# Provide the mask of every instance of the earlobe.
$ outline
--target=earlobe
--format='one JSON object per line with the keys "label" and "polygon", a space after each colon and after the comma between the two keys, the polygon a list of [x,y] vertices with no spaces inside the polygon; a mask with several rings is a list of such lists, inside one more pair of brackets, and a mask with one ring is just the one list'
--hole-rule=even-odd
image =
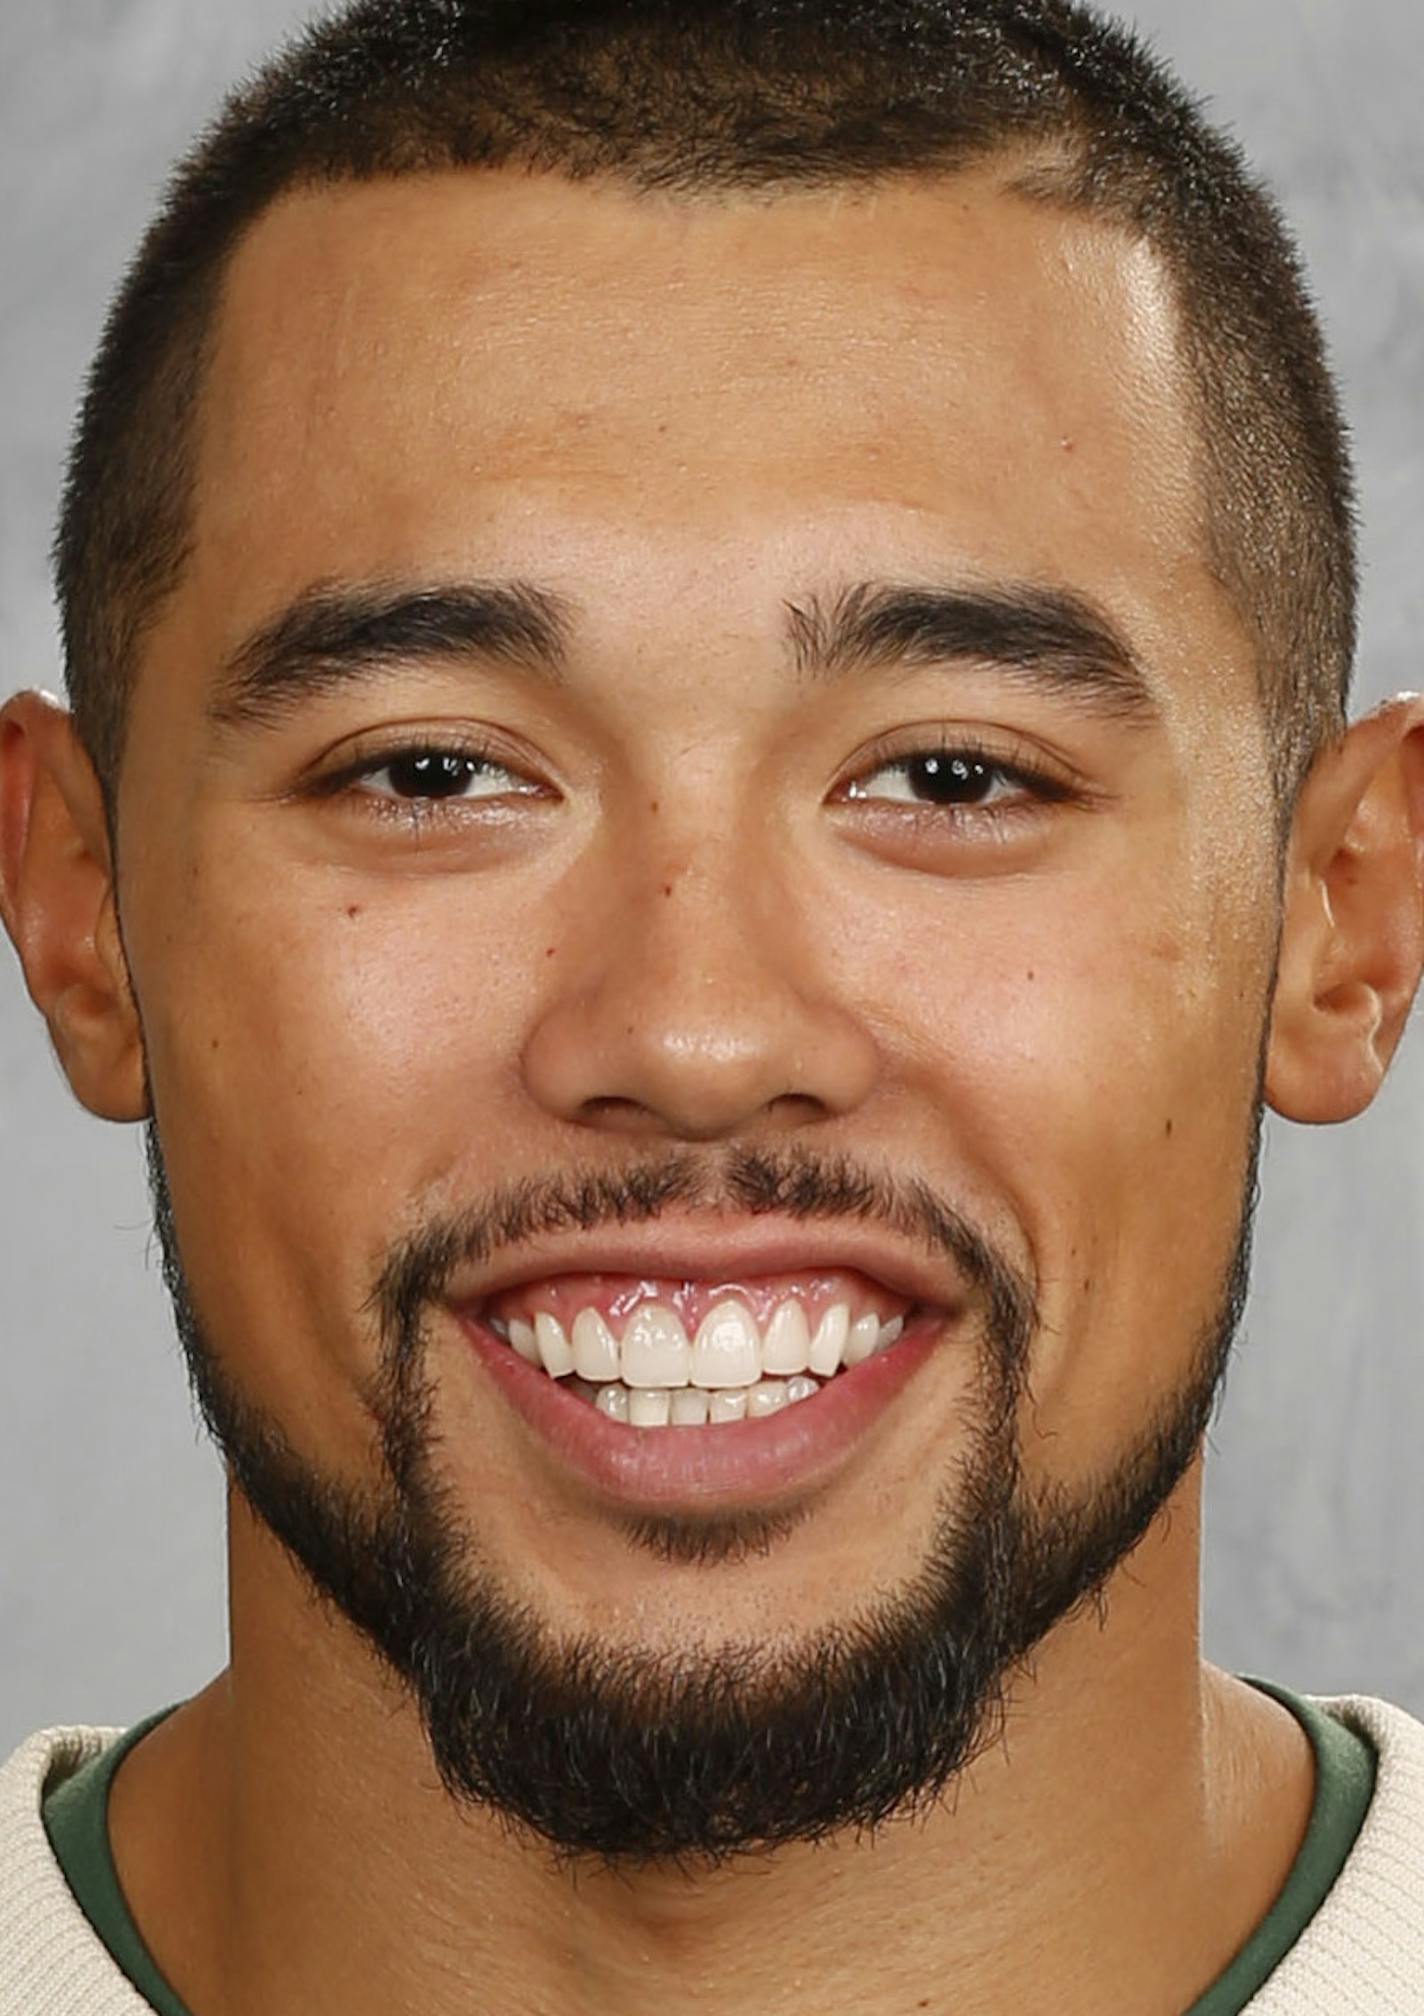
{"label": "earlobe", "polygon": [[43,1015],[70,1085],[83,1105],[100,1117],[129,1121],[144,1118],[147,1110],[140,1025],[120,940],[102,792],[67,711],[42,693],[17,694],[0,712],[0,915],[17,950],[29,993]]}
{"label": "earlobe", "polygon": [[1352,726],[1340,742],[1321,754],[1301,793],[1292,830],[1266,1076],[1266,1101],[1284,1117],[1316,1125],[1353,1118],[1375,1097],[1401,1036],[1424,969],[1424,699],[1403,695]]}

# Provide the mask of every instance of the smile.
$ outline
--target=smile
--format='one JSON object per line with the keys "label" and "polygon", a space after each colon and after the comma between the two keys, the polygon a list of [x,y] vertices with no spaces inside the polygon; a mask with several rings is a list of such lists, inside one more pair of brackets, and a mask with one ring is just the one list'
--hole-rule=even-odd
{"label": "smile", "polygon": [[480,1363],[544,1450],[612,1499],[646,1505],[759,1503],[825,1481],[867,1436],[949,1326],[953,1310],[915,1301],[851,1268],[820,1268],[811,1273],[731,1280],[658,1279],[628,1274],[567,1274],[526,1282],[456,1312]]}
{"label": "smile", "polygon": [[719,1425],[762,1417],[815,1396],[830,1379],[887,1349],[901,1336],[910,1307],[889,1307],[886,1292],[869,1305],[853,1281],[837,1283],[821,1278],[790,1293],[771,1287],[735,1295],[689,1283],[667,1294],[643,1284],[630,1295],[597,1283],[585,1291],[591,1298],[573,1307],[578,1290],[565,1288],[553,1308],[554,1292],[525,1289],[486,1314],[487,1325],[526,1361],[613,1420],[638,1428]]}

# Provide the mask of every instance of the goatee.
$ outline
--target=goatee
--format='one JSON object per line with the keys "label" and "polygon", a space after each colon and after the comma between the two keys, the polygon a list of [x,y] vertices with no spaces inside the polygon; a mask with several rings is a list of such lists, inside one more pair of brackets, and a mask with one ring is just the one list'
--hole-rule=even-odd
{"label": "goatee", "polygon": [[[924,1813],[999,1733],[1008,1684],[1052,1628],[1095,1599],[1179,1484],[1209,1424],[1246,1296],[1262,1123],[1257,1108],[1237,1237],[1213,1317],[1196,1340],[1186,1377],[1090,1492],[1031,1489],[1022,1472],[1018,1424],[1038,1321],[1032,1286],[979,1231],[924,1185],[832,1160],[740,1150],[714,1164],[682,1155],[642,1168],[526,1182],[490,1194],[477,1209],[430,1221],[392,1251],[370,1298],[381,1336],[380,1364],[362,1393],[379,1426],[383,1470],[375,1487],[361,1493],[327,1477],[294,1450],[278,1424],[243,1394],[204,1328],[183,1270],[156,1124],[146,1134],[156,1225],[195,1402],[239,1492],[313,1586],[367,1641],[417,1708],[443,1788],[455,1802],[494,1810],[561,1859],[703,1870],[737,1857]],[[539,1231],[648,1221],[673,1202],[714,1210],[873,1220],[952,1260],[975,1297],[978,1378],[954,1463],[940,1480],[930,1542],[914,1576],[793,1644],[728,1643],[684,1653],[609,1646],[593,1635],[559,1639],[531,1605],[517,1602],[484,1558],[478,1525],[437,1471],[428,1325],[456,1268],[491,1257]],[[725,1576],[779,1546],[798,1521],[796,1515],[629,1519],[627,1544]]]}

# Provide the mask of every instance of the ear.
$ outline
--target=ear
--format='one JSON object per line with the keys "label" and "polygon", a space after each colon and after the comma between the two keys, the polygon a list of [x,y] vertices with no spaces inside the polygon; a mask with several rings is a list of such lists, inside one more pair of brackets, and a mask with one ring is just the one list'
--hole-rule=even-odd
{"label": "ear", "polygon": [[1358,1115],[1373,1100],[1399,1041],[1424,968],[1424,697],[1403,694],[1360,721],[1318,759],[1301,791],[1292,828],[1265,1086],[1268,1104],[1286,1118],[1309,1123],[1338,1122]]}
{"label": "ear", "polygon": [[130,1122],[146,1116],[141,1028],[120,937],[102,792],[67,711],[47,695],[31,692],[15,696],[0,711],[0,917],[17,949],[30,996],[45,1017],[58,1058],[79,1101],[99,1117]]}

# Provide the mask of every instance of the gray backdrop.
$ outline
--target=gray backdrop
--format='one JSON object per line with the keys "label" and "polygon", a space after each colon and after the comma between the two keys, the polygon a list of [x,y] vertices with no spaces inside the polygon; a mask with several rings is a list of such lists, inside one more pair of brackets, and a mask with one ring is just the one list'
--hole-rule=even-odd
{"label": "gray backdrop", "polygon": [[[221,1468],[194,1423],[153,1251],[137,1130],[107,1127],[78,1111],[61,1078],[6,947],[0,960],[0,1757],[34,1727],[73,1720],[126,1724],[201,1687],[226,1659]],[[1419,1350],[1424,1060],[1416,1024],[1376,1109],[1349,1127],[1312,1131],[1271,1123],[1253,1297],[1210,1460],[1204,1642],[1218,1662],[1315,1691],[1378,1691],[1424,1714],[1419,1535],[1424,1525],[1424,1354]],[[229,83],[304,11],[289,0],[6,0],[0,26],[0,296],[0,690],[60,682],[45,559],[63,445],[107,295],[144,222],[164,168]],[[1408,0],[1142,0],[1132,14],[1235,130],[1282,193],[1305,247],[1357,433],[1368,572],[1357,708],[1424,679],[1416,662],[1424,618],[1418,570],[1424,507],[1424,183],[1416,97],[1424,74],[1424,8]]]}

